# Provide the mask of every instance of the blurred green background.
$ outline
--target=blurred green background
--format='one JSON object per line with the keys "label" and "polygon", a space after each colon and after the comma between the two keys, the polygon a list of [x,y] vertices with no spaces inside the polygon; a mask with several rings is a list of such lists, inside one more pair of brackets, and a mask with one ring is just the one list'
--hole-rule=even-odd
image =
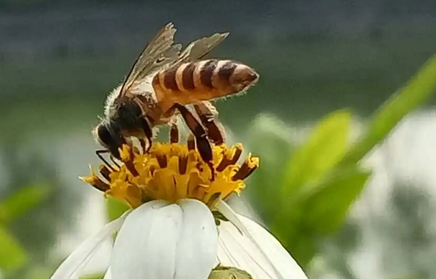
{"label": "blurred green background", "polygon": [[[218,103],[221,120],[228,128],[230,141],[243,141],[248,150],[261,155],[261,168],[249,181],[243,197],[245,207],[235,200],[235,206],[265,223],[279,238],[312,278],[435,278],[436,270],[433,261],[436,257],[435,207],[436,117],[433,94],[436,81],[436,65],[433,59],[410,85],[381,110],[374,112],[412,77],[436,51],[436,2],[428,1],[301,0],[281,1],[152,1],[78,0],[0,0],[0,110],[3,116],[0,127],[0,278],[47,278],[61,261],[82,241],[106,222],[106,213],[102,195],[76,178],[88,173],[88,164],[98,164],[93,152],[96,147],[90,132],[102,114],[105,97],[122,79],[146,42],[167,22],[173,21],[178,29],[177,40],[185,44],[196,38],[216,32],[229,31],[231,36],[212,54],[217,57],[233,58],[253,66],[262,75],[259,84],[246,95]],[[105,267],[110,243],[90,265],[89,273],[97,273]],[[410,114],[391,132],[405,114]]]}

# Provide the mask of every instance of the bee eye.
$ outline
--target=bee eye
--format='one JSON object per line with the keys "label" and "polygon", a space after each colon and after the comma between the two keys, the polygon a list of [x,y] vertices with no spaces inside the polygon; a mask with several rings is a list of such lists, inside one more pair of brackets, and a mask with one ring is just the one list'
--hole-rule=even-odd
{"label": "bee eye", "polygon": [[103,125],[99,125],[97,129],[97,134],[98,138],[103,145],[106,146],[110,146],[113,140],[112,141],[112,137],[108,127],[106,125],[102,124]]}

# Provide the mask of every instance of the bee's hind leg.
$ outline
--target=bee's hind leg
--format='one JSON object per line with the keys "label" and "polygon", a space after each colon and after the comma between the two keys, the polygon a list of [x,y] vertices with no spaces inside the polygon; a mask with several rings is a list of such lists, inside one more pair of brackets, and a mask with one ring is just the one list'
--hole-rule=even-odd
{"label": "bee's hind leg", "polygon": [[178,110],[183,118],[186,124],[193,134],[196,140],[196,147],[203,161],[210,167],[212,175],[212,181],[214,178],[214,169],[212,161],[213,155],[211,144],[207,136],[207,132],[200,122],[196,118],[186,107],[180,104],[174,104],[174,108]]}
{"label": "bee's hind leg", "polygon": [[200,120],[204,126],[207,130],[207,134],[209,139],[216,145],[222,145],[225,141],[225,134],[223,126],[218,119],[218,112],[213,104],[208,101],[204,101],[200,103],[194,104],[194,108]]}

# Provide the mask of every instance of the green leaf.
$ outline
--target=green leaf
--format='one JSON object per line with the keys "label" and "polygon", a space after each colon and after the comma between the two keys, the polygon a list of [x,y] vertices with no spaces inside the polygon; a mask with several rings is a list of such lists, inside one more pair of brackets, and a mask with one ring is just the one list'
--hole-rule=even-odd
{"label": "green leaf", "polygon": [[353,168],[350,169],[338,171],[321,183],[300,195],[299,198],[305,209],[305,227],[310,227],[315,232],[322,234],[327,234],[337,231],[344,222],[350,207],[353,203],[360,195],[367,181],[370,176],[370,172]]}
{"label": "green leaf", "polygon": [[[257,169],[249,179],[247,188],[243,195],[247,197],[252,204],[256,204],[256,212],[266,221],[276,214],[277,200],[280,200],[281,188],[281,177],[284,170],[283,167],[287,159],[292,154],[291,133],[291,129],[282,121],[273,115],[265,113],[262,113],[257,115],[246,135],[247,139],[245,141],[250,152],[261,158],[260,163],[261,167]],[[265,190],[267,186],[268,191]]]}
{"label": "green leaf", "polygon": [[429,99],[430,96],[435,92],[436,84],[436,55],[434,55],[408,83],[396,94],[395,94],[373,114],[371,123],[370,121],[367,131],[348,153],[340,164],[343,166],[351,165],[361,160],[371,149],[385,138],[402,118]]}
{"label": "green leaf", "polygon": [[0,226],[0,269],[9,270],[13,269],[17,269],[21,267],[26,263],[27,259],[27,255],[16,239],[5,230],[5,228]]}
{"label": "green leaf", "polygon": [[107,201],[107,215],[110,221],[114,220],[118,218],[125,212],[129,209],[129,206],[127,204],[112,197],[108,196]]}
{"label": "green leaf", "polygon": [[297,223],[296,225],[299,225],[299,234],[295,235],[291,238],[287,239],[279,239],[283,242],[286,249],[303,269],[307,269],[309,264],[314,256],[318,254],[317,247],[318,243],[318,239],[315,238],[313,232],[300,226],[303,225]]}
{"label": "green leaf", "polygon": [[259,113],[256,117],[246,135],[247,139],[246,141],[250,151],[257,156],[261,157],[263,162],[268,165],[280,166],[284,163],[279,160],[283,160],[290,156],[292,150],[291,137],[291,130],[286,123],[273,115],[266,113]]}
{"label": "green leaf", "polygon": [[340,110],[328,115],[323,119],[317,123],[313,131],[309,136],[307,141],[297,150],[295,151],[293,156],[286,165],[287,172],[284,177],[284,196],[288,197],[295,189],[307,183],[312,182],[320,178],[325,173],[336,165],[343,157],[345,153],[349,139],[349,134],[351,117],[351,113],[347,110]]}
{"label": "green leaf", "polygon": [[102,279],[104,276],[104,274],[94,274],[92,275],[88,275],[80,277],[80,279]]}
{"label": "green leaf", "polygon": [[212,270],[211,274],[209,275],[208,279],[253,279],[253,278],[250,274],[243,270],[233,267],[228,267],[220,266]]}
{"label": "green leaf", "polygon": [[26,270],[22,276],[21,277],[28,279],[44,279],[51,278],[49,277],[53,274],[53,270],[50,267],[37,264],[32,264],[34,265],[28,265],[26,266]]}
{"label": "green leaf", "polygon": [[0,221],[4,222],[8,222],[17,218],[23,215],[27,212],[40,204],[50,195],[52,188],[48,185],[42,185],[38,184],[36,185],[31,185],[20,189],[16,192],[10,197],[0,203]]}

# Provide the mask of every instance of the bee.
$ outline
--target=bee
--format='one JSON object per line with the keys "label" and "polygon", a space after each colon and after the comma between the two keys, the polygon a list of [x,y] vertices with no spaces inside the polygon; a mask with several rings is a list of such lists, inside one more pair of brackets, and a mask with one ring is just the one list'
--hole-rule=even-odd
{"label": "bee", "polygon": [[[239,62],[230,60],[202,59],[207,54],[227,37],[229,33],[218,33],[197,40],[191,43],[182,51],[180,44],[174,44],[174,35],[176,31],[174,24],[170,23],[163,27],[139,55],[123,83],[114,89],[108,97],[105,106],[105,116],[93,131],[96,141],[106,149],[96,151],[97,156],[105,162],[102,153],[109,153],[115,158],[120,159],[119,148],[124,144],[132,145],[132,138],[138,139],[144,151],[148,152],[156,132],[156,128],[161,125],[170,125],[170,137],[173,142],[178,134],[176,121],[177,117],[181,116],[194,137],[196,147],[203,161],[211,165],[212,157],[211,143],[219,144],[224,142],[224,134],[217,118],[218,112],[210,101],[232,95],[242,93],[257,82],[259,76],[252,68]],[[187,108],[192,105],[193,109]]]}

